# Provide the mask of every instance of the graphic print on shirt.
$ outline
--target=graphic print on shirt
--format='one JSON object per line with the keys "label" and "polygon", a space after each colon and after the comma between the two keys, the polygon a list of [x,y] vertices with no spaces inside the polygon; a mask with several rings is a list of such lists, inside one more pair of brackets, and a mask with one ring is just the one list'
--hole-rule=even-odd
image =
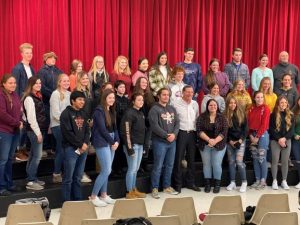
{"label": "graphic print on shirt", "polygon": [[81,116],[77,116],[77,118],[76,116],[74,120],[77,126],[78,130],[81,130],[83,127],[84,120]]}
{"label": "graphic print on shirt", "polygon": [[175,117],[174,113],[171,113],[171,114],[168,112],[164,113],[162,113],[161,116],[162,119],[166,121],[167,124],[172,124]]}

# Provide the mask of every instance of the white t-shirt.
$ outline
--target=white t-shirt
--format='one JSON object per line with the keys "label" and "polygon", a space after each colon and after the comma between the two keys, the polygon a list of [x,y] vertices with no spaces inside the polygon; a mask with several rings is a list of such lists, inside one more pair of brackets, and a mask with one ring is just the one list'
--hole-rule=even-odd
{"label": "white t-shirt", "polygon": [[23,64],[27,75],[28,80],[30,77],[32,77],[32,73],[29,65],[27,65]]}

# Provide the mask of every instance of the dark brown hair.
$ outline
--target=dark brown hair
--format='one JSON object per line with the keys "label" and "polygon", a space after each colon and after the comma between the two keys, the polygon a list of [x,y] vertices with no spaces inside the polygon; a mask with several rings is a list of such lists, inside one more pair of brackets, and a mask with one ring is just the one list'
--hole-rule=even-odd
{"label": "dark brown hair", "polygon": [[[116,119],[115,108],[115,104],[114,102],[113,106],[109,107],[109,111],[107,108],[107,100],[106,102],[107,97],[111,94],[113,94],[115,95],[114,91],[110,89],[105,89],[107,90],[104,90],[101,96],[101,100],[100,104],[102,107],[105,113],[105,119],[106,127],[108,127],[112,125],[112,121],[114,120],[115,121]],[[111,116],[112,114],[113,118]]]}

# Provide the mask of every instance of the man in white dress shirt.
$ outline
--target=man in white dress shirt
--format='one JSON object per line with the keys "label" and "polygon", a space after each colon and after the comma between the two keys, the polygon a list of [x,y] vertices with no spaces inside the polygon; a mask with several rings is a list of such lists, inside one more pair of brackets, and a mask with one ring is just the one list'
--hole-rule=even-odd
{"label": "man in white dress shirt", "polygon": [[179,131],[176,144],[176,151],[173,171],[173,175],[174,187],[176,191],[180,192],[183,185],[182,182],[182,167],[181,162],[186,154],[187,166],[187,172],[185,176],[185,181],[186,187],[195,191],[201,191],[200,188],[195,185],[194,162],[196,146],[196,121],[199,115],[199,108],[198,103],[194,100],[192,100],[194,93],[193,86],[188,85],[183,88],[182,93],[182,98],[176,100],[172,103],[176,110],[180,121],[179,126]]}

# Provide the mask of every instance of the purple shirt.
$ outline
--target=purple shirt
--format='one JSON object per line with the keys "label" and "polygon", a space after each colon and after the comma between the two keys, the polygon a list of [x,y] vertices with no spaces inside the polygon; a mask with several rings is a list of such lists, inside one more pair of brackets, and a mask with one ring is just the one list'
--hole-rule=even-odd
{"label": "purple shirt", "polygon": [[[226,73],[219,71],[213,75],[215,75],[215,80],[219,87],[220,91],[220,95],[223,97],[225,97],[227,94],[229,90],[230,86],[230,82]],[[208,94],[209,92],[209,90],[207,86],[206,76],[204,79],[203,86],[203,90],[205,94]]]}

